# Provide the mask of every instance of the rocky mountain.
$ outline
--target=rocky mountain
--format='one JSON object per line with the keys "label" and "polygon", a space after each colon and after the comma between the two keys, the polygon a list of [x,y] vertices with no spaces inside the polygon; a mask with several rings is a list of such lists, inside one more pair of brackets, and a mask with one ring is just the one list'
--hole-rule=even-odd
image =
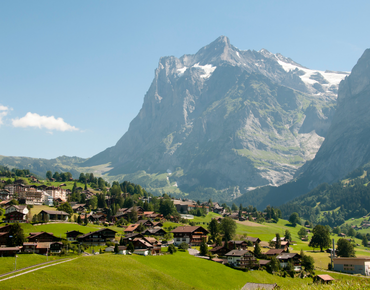
{"label": "rocky mountain", "polygon": [[154,187],[149,176],[153,174],[166,174],[167,178],[164,185],[175,186],[186,192],[199,187],[210,187],[220,190],[234,188],[235,197],[251,188],[266,185],[280,185],[292,179],[295,173],[305,162],[314,158],[326,135],[334,114],[338,84],[348,74],[341,72],[311,70],[279,54],[273,54],[264,49],[259,51],[241,50],[231,45],[227,37],[222,36],[193,55],[185,55],[179,58],[173,56],[161,58],[152,83],[145,96],[143,105],[139,113],[131,123],[129,129],[116,144],[86,161],[84,166],[95,166],[109,163],[110,170],[105,173],[109,176],[123,179],[128,175],[133,179],[137,175],[145,177],[133,181],[144,186]]}
{"label": "rocky mountain", "polygon": [[337,181],[353,170],[370,162],[370,116],[369,112],[370,106],[370,49],[367,49],[363,54],[354,67],[351,73],[339,86],[337,108],[332,123],[325,140],[315,158],[306,169],[305,174],[310,180],[309,187],[311,189],[323,182],[331,183]]}
{"label": "rocky mountain", "polygon": [[331,184],[343,178],[350,172],[370,162],[370,114],[368,113],[370,106],[370,49],[367,49],[352,70],[350,75],[343,80],[339,86],[337,108],[330,127],[327,132],[325,140],[313,160],[305,165],[298,178],[295,180],[279,187],[267,187],[249,192],[237,199],[236,202],[251,203],[256,205],[262,208],[269,204],[279,205],[307,192],[320,184],[325,183]]}

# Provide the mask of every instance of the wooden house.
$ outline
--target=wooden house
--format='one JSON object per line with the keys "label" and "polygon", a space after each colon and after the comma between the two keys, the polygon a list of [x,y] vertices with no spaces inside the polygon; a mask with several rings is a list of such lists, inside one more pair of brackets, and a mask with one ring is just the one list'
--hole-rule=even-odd
{"label": "wooden house", "polygon": [[77,241],[77,237],[83,235],[83,233],[79,231],[75,230],[67,232],[66,233],[66,237],[68,241]]}
{"label": "wooden house", "polygon": [[208,231],[202,227],[198,226],[180,226],[170,232],[174,234],[174,244],[177,245],[183,243],[181,242],[185,242],[188,244],[196,246],[197,245],[201,245],[202,241],[207,239]]}
{"label": "wooden house", "polygon": [[46,210],[42,210],[39,214],[41,215],[42,219],[43,220],[47,219],[51,221],[55,220],[62,221],[67,221],[69,216],[69,214],[63,211]]}
{"label": "wooden house", "polygon": [[39,243],[42,242],[51,242],[58,241],[61,239],[53,235],[53,233],[41,232],[31,232],[27,238],[29,242]]}
{"label": "wooden house", "polygon": [[92,245],[102,245],[106,243],[108,241],[113,241],[115,237],[116,231],[106,228],[93,232],[88,233],[81,236],[77,237],[77,241],[85,244]]}
{"label": "wooden house", "polygon": [[259,267],[259,264],[257,260],[251,252],[247,250],[233,250],[229,252],[224,255],[228,258],[228,262],[232,267],[246,268],[250,269]]}
{"label": "wooden house", "polygon": [[294,271],[300,271],[302,270],[301,263],[301,256],[297,253],[281,253],[281,254],[276,257],[276,258],[280,263],[280,267],[283,268],[287,267],[289,261],[293,266],[294,268]]}

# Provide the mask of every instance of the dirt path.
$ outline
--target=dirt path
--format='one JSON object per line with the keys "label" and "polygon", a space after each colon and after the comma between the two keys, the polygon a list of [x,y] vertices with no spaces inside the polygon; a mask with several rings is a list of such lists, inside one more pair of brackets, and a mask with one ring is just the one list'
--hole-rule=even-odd
{"label": "dirt path", "polygon": [[235,221],[238,223],[246,226],[257,227],[266,227],[266,226],[255,222],[247,221]]}
{"label": "dirt path", "polygon": [[73,258],[71,259],[62,261],[47,265],[34,269],[11,276],[0,280],[0,282],[10,279],[26,274],[39,270],[45,268],[57,265],[63,263],[71,261],[77,258]]}

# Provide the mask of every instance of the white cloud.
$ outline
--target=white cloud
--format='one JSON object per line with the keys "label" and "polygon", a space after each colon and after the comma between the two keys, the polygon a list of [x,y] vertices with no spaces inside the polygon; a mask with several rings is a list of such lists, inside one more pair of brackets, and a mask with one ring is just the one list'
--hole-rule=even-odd
{"label": "white cloud", "polygon": [[8,113],[11,109],[5,106],[1,105],[0,106],[0,125],[4,124],[3,123],[3,119]]}
{"label": "white cloud", "polygon": [[30,127],[45,128],[49,130],[68,131],[78,131],[79,129],[66,123],[62,118],[56,118],[53,116],[47,117],[49,116],[41,116],[36,113],[34,113],[28,112],[25,116],[19,119],[14,119],[13,118],[12,123],[14,127],[24,127],[22,128]]}

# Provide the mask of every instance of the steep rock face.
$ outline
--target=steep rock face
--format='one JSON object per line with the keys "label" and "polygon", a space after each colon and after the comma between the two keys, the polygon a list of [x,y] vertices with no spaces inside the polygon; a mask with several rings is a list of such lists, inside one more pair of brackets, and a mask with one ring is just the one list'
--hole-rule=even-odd
{"label": "steep rock face", "polygon": [[326,138],[315,158],[307,169],[305,175],[310,177],[310,189],[321,183],[326,182],[330,183],[338,180],[356,168],[365,164],[370,161],[370,116],[369,112],[370,104],[370,49],[367,49],[354,67],[350,75],[340,83],[338,94],[338,102],[337,109],[330,128]]}
{"label": "steep rock face", "polygon": [[[264,187],[253,190],[246,193],[234,200],[235,203],[252,204],[261,209],[265,208],[268,204],[275,206],[280,205],[306,193],[317,186],[323,183],[332,183],[337,181],[344,177],[349,173],[361,166],[363,166],[370,162],[370,116],[369,112],[370,104],[370,49],[367,49],[352,70],[351,74],[340,83],[338,94],[338,104],[330,127],[327,133],[325,140],[313,160],[307,163],[297,171],[297,179],[277,187],[269,186]],[[313,111],[314,115],[317,115],[316,109],[310,107],[306,110]],[[305,129],[303,124],[300,131]],[[305,121],[310,117],[307,115]]]}
{"label": "steep rock face", "polygon": [[244,191],[249,188],[268,184],[277,185],[287,182],[292,178],[296,170],[308,160],[313,159],[325,136],[332,117],[333,105],[336,99],[335,92],[340,79],[346,74],[334,72],[321,72],[310,70],[279,54],[273,54],[264,49],[260,51],[242,51],[232,46],[226,37],[221,37],[209,45],[204,47],[194,55],[185,55],[180,58],[172,57],[161,58],[152,83],[145,97],[143,106],[136,118],[132,121],[128,130],[116,145],[95,156],[86,162],[86,166],[110,163],[113,168],[108,174],[114,176],[142,171],[149,173],[177,172],[175,181],[180,188],[186,190],[199,186],[221,189],[238,186]]}

